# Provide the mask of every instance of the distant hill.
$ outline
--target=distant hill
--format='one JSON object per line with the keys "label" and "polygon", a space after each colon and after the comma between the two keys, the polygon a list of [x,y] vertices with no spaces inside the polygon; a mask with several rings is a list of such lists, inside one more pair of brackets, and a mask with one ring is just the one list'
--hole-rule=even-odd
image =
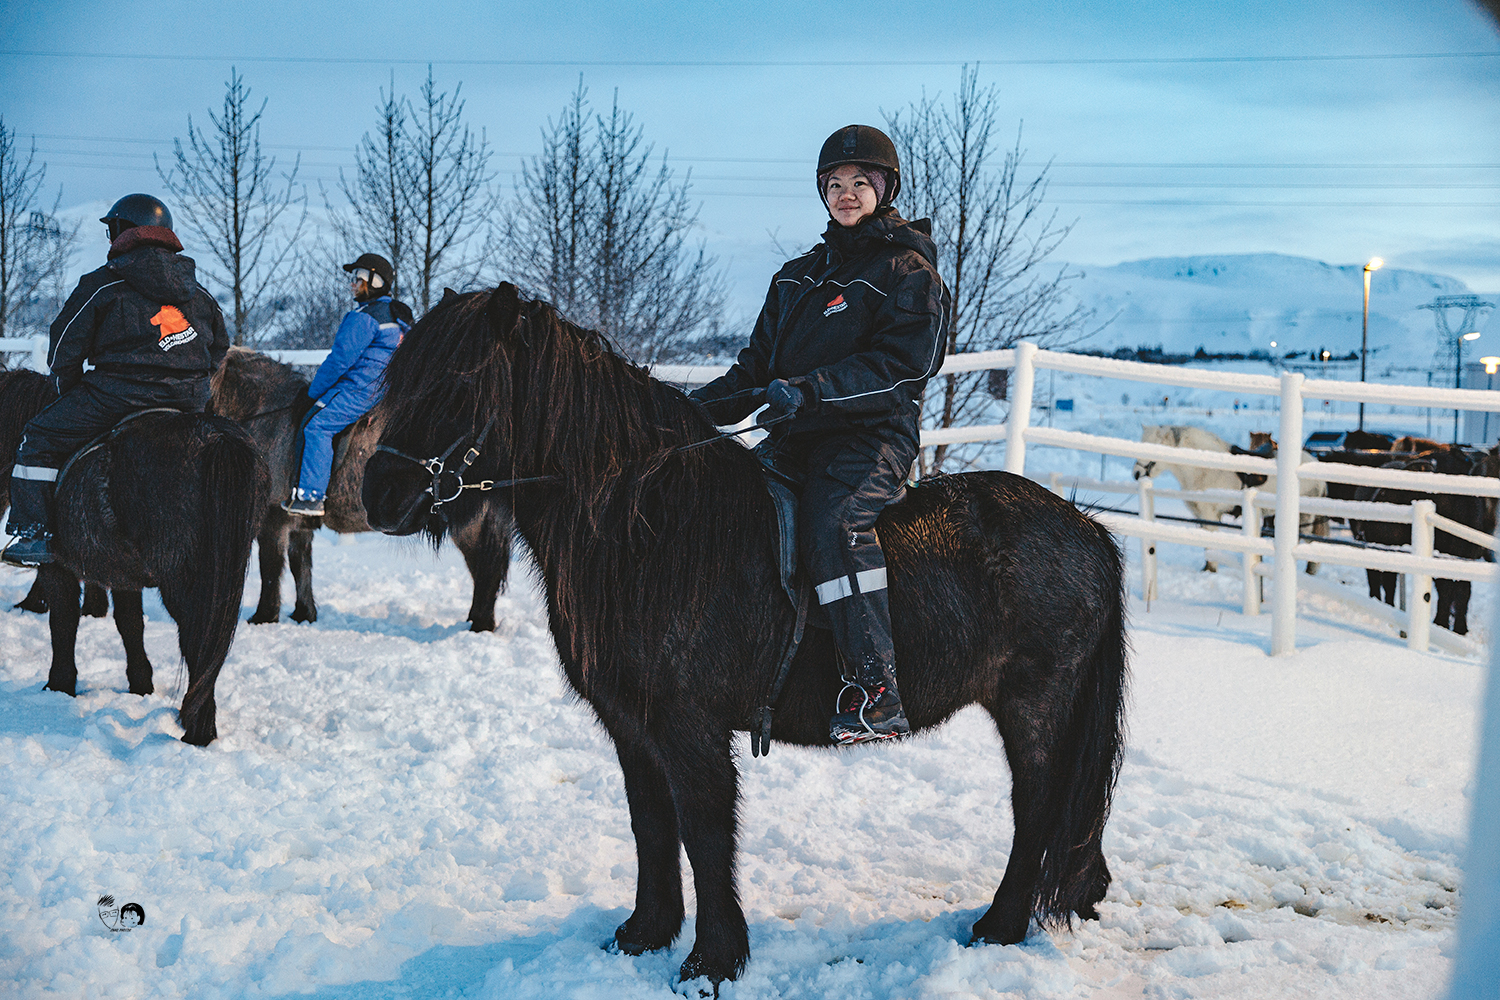
{"label": "distant hill", "polygon": [[[1076,266],[1085,276],[1073,286],[1086,305],[1097,309],[1099,319],[1116,318],[1084,348],[1106,351],[1160,345],[1167,354],[1194,353],[1200,346],[1211,354],[1262,351],[1278,354],[1326,349],[1339,356],[1360,350],[1363,264],[1335,265],[1296,256],[1266,253],[1158,258],[1127,262],[1110,267]],[[1470,293],[1470,289],[1456,278],[1387,266],[1372,274],[1369,339],[1372,363],[1427,366],[1437,345],[1432,312],[1418,308],[1438,296]]]}

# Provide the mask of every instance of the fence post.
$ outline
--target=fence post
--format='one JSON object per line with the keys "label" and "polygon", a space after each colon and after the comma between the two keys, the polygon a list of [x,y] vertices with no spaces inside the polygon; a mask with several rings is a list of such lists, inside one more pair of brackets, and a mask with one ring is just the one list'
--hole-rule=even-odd
{"label": "fence post", "polygon": [[[1247,616],[1259,615],[1261,609],[1259,580],[1255,571],[1261,560],[1260,555],[1246,551],[1242,558],[1244,586],[1243,613]],[[1247,539],[1259,539],[1261,530],[1261,518],[1255,502],[1259,491],[1252,486],[1243,490],[1242,507],[1242,532]]]}
{"label": "fence post", "polygon": [[34,370],[44,373],[49,373],[48,359],[49,337],[37,335],[32,337],[31,365]]}
{"label": "fence post", "polygon": [[[1432,602],[1433,579],[1429,574],[1416,573],[1412,575],[1413,583],[1413,592],[1408,603],[1408,647],[1421,652],[1426,652],[1429,645],[1431,623],[1433,615]],[[1418,500],[1412,503],[1413,526],[1412,531],[1412,551],[1415,556],[1432,559],[1434,551],[1434,529],[1430,518],[1435,512],[1435,502],[1431,500]]]}
{"label": "fence post", "polygon": [[1297,584],[1296,548],[1300,527],[1300,485],[1297,470],[1301,460],[1303,429],[1303,410],[1302,387],[1305,378],[1301,373],[1283,372],[1281,378],[1279,441],[1277,459],[1275,558],[1273,568],[1272,655],[1288,655],[1295,651]]}
{"label": "fence post", "polygon": [[[1157,599],[1157,576],[1156,539],[1143,536],[1141,540],[1142,560],[1142,599],[1148,603]],[[1147,475],[1138,480],[1138,490],[1140,518],[1145,523],[1154,523],[1154,506],[1153,479]]]}
{"label": "fence post", "polygon": [[1004,463],[1004,471],[1018,475],[1025,475],[1025,431],[1029,424],[1033,396],[1034,376],[1034,359],[1038,348],[1034,343],[1023,341],[1015,345],[1016,358],[1013,378],[1009,384],[1010,406],[1007,427],[1007,448]]}

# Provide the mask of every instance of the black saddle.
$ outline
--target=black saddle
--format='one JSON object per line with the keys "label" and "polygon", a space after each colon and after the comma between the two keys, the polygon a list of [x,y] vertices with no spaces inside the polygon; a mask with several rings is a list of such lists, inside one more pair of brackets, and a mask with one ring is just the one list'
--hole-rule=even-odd
{"label": "black saddle", "polygon": [[93,439],[69,458],[59,471],[56,481],[56,488],[60,489],[69,472],[81,458],[107,445],[137,420],[155,414],[181,415],[188,412],[170,407],[155,407],[133,412],[125,416],[111,428]]}

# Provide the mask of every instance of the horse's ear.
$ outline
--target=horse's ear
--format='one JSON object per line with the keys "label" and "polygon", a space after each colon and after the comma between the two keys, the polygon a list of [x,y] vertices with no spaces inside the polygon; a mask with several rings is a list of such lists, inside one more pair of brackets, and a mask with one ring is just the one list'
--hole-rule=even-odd
{"label": "horse's ear", "polygon": [[516,287],[509,283],[501,283],[490,295],[484,310],[491,327],[497,338],[508,336],[516,332],[518,318],[520,313],[520,299]]}
{"label": "horse's ear", "polygon": [[438,305],[441,306],[448,304],[450,300],[458,298],[459,293],[446,285],[443,289],[443,294]]}

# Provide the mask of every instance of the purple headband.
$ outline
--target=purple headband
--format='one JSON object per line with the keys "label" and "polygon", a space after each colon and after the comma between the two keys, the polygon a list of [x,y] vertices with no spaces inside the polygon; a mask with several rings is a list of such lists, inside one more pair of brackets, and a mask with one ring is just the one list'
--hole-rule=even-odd
{"label": "purple headband", "polygon": [[[878,205],[883,203],[885,193],[889,186],[889,178],[885,169],[872,164],[852,164],[859,168],[870,182],[876,193]],[[826,193],[828,180],[837,167],[818,174],[819,187],[826,205]]]}

